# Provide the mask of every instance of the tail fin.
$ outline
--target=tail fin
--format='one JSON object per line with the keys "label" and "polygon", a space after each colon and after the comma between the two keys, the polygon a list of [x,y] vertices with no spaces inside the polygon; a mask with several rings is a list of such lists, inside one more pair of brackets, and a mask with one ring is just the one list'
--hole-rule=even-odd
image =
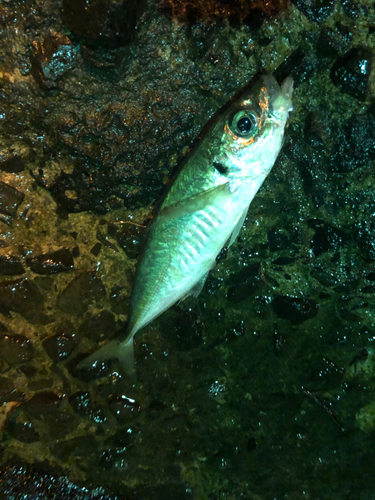
{"label": "tail fin", "polygon": [[78,363],[77,368],[80,369],[85,369],[90,368],[97,363],[116,358],[119,362],[126,375],[133,384],[135,383],[136,379],[133,336],[130,336],[130,338],[124,341],[117,339],[111,341]]}

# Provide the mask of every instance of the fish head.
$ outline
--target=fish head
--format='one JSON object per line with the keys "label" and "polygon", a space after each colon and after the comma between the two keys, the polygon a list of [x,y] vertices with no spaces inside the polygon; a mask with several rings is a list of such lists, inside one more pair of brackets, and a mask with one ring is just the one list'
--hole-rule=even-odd
{"label": "fish head", "polygon": [[273,165],[282,146],[285,127],[292,105],[293,80],[289,76],[280,86],[272,75],[263,75],[253,87],[253,88],[242,95],[228,110],[217,125],[216,136],[220,136],[220,144],[217,157],[221,161],[228,167],[228,177],[266,177]]}

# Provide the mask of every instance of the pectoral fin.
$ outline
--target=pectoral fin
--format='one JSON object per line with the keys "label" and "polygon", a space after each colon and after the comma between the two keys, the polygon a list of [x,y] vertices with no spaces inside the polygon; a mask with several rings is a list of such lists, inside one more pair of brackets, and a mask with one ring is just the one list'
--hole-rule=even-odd
{"label": "pectoral fin", "polygon": [[229,189],[229,182],[226,182],[220,185],[196,194],[181,201],[167,206],[161,209],[158,214],[156,219],[155,224],[162,222],[163,223],[180,218],[183,216],[202,210],[214,202],[217,196],[226,193],[231,197],[231,193]]}
{"label": "pectoral fin", "polygon": [[237,237],[244,223],[248,210],[249,207],[247,206],[241,215],[237,223],[232,232],[228,246],[228,248],[231,246]]}

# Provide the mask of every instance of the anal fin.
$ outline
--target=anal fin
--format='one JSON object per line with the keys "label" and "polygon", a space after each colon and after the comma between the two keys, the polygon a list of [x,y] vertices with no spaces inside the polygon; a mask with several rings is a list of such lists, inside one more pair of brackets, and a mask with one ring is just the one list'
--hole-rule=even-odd
{"label": "anal fin", "polygon": [[192,296],[196,298],[201,292],[203,288],[209,273],[208,271],[188,292],[180,299],[178,303],[180,303],[187,298],[187,297]]}
{"label": "anal fin", "polygon": [[228,248],[233,244],[237,237],[244,223],[249,207],[247,205],[240,217],[232,232],[228,246]]}

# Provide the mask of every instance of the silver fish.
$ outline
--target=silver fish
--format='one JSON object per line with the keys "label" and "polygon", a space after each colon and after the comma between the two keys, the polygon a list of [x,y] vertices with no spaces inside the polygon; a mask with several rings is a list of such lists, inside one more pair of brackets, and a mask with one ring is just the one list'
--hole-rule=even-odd
{"label": "silver fish", "polygon": [[118,358],[128,376],[134,379],[135,372],[133,338],[136,333],[174,304],[190,295],[198,296],[220,250],[229,240],[229,246],[234,242],[243,224],[251,202],[272,168],[282,146],[285,127],[292,104],[293,81],[291,77],[286,78],[280,87],[273,76],[266,75],[261,77],[253,87],[239,98],[208,131],[181,170],[170,187],[150,229],[144,253],[140,262],[132,294],[132,310],[125,335],[112,341],[79,363],[78,368],[87,367],[110,358]]}

